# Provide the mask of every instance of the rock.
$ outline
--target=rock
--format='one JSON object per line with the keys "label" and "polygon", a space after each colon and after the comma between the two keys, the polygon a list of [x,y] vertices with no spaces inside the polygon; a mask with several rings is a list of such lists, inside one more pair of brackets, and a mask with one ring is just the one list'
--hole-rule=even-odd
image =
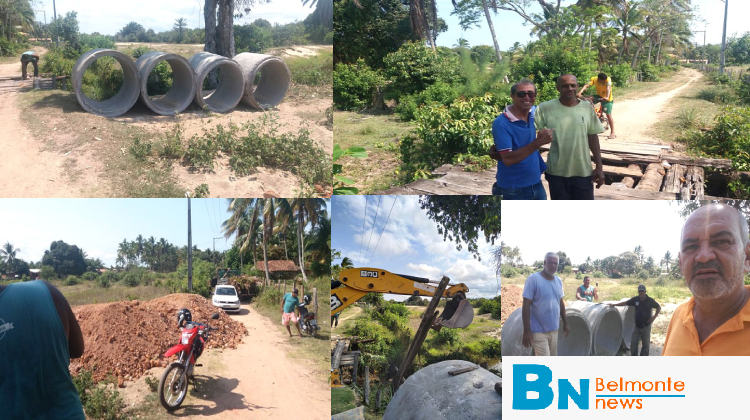
{"label": "rock", "polygon": [[275,192],[271,190],[264,192],[263,195],[264,198],[281,198],[281,196]]}

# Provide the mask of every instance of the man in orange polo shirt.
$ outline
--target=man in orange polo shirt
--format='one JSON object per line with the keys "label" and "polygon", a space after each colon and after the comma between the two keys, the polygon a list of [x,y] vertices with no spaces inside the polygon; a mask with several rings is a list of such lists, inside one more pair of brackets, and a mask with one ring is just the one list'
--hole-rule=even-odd
{"label": "man in orange polo shirt", "polygon": [[670,322],[662,355],[750,355],[750,286],[744,286],[744,274],[750,272],[750,243],[747,220],[739,211],[730,206],[715,203],[704,206],[693,212],[683,226],[679,257],[680,269],[693,295],[690,300],[677,308]]}

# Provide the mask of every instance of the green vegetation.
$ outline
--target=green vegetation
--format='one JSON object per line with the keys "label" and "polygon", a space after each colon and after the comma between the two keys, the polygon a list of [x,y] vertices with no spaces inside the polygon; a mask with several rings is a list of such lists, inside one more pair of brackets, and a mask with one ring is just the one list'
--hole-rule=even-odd
{"label": "green vegetation", "polygon": [[333,415],[356,408],[356,396],[353,390],[347,387],[331,388],[331,414]]}
{"label": "green vegetation", "polygon": [[77,375],[73,377],[73,382],[78,392],[85,412],[88,418],[97,419],[117,419],[122,418],[122,410],[124,406],[123,400],[116,388],[117,383],[113,377],[98,384],[94,384],[91,373],[84,369]]}

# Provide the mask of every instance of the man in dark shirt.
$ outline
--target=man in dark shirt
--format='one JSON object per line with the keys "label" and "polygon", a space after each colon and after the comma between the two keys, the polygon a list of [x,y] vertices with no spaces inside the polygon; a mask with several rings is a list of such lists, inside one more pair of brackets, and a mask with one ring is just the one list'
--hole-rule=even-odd
{"label": "man in dark shirt", "polygon": [[[649,356],[651,326],[653,322],[659,314],[661,309],[660,305],[652,298],[647,296],[645,285],[642,284],[638,286],[638,295],[626,301],[615,304],[609,304],[609,306],[631,306],[635,307],[635,326],[631,338],[631,356],[638,356],[638,345],[640,339],[642,342],[642,348],[640,352],[640,356]],[[652,317],[652,309],[657,310]]]}

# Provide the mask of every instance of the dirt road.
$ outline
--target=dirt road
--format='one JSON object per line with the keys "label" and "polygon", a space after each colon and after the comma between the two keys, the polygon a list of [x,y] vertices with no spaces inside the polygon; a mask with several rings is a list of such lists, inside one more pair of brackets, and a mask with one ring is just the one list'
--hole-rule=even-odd
{"label": "dirt road", "polygon": [[[616,97],[613,107],[613,116],[617,138],[611,141],[620,142],[661,144],[662,142],[652,134],[654,124],[665,118],[665,114],[668,110],[670,101],[691,84],[700,79],[701,74],[698,70],[686,68],[682,70],[688,75],[688,82],[671,90],[633,100],[626,100],[618,101]],[[602,144],[606,144],[609,130],[599,137]]]}
{"label": "dirt road", "polygon": [[[3,181],[0,185],[0,197],[71,197],[77,195],[76,191],[69,187],[63,175],[64,158],[56,153],[42,151],[43,145],[24,126],[20,120],[21,113],[18,104],[18,88],[0,89],[0,127],[3,127],[3,132],[0,136],[0,157],[0,177]],[[22,85],[21,89],[31,86],[31,78],[26,82],[21,82],[20,61],[0,65],[0,78],[11,78],[13,85]],[[43,47],[34,47],[34,51],[41,56],[48,51]],[[33,73],[30,65],[29,70]]]}
{"label": "dirt road", "polygon": [[[239,315],[232,315],[233,319],[240,321],[247,327],[249,334],[235,350],[208,350],[199,361],[204,366],[196,368],[197,392],[192,388],[182,407],[171,416],[159,405],[153,418],[169,418],[178,417],[194,419],[210,417],[225,419],[326,419],[330,417],[330,393],[328,384],[316,378],[313,369],[287,357],[286,354],[296,340],[313,339],[296,337],[291,341],[268,320],[248,305],[244,305]],[[140,403],[139,399],[148,393],[141,379],[124,391],[128,405]],[[156,378],[161,374],[161,369],[153,369]]]}

